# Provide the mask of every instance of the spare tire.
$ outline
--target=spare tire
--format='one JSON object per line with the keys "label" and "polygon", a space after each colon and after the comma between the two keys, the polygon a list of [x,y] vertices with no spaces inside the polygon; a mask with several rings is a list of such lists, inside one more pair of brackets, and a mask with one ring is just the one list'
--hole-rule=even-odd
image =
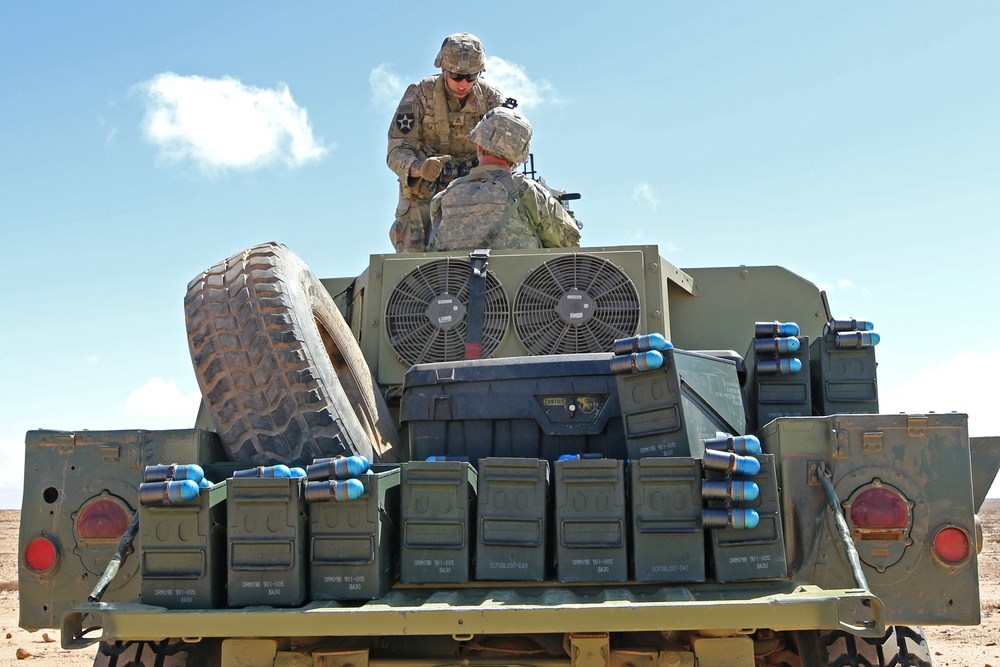
{"label": "spare tire", "polygon": [[248,249],[212,266],[189,283],[185,303],[188,340],[195,373],[207,408],[231,460],[266,465],[278,463],[303,466],[320,457],[359,454],[374,462],[398,461],[398,435],[386,405],[350,329],[327,290],[299,257],[279,243],[265,243]]}

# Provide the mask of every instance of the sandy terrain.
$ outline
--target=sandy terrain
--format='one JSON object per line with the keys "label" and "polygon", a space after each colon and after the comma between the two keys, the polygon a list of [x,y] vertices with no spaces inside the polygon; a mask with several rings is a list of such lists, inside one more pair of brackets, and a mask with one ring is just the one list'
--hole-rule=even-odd
{"label": "sandy terrain", "polygon": [[60,632],[52,630],[30,633],[18,628],[17,557],[19,520],[20,512],[15,510],[0,510],[0,666],[19,665],[42,667],[60,667],[92,666],[95,650],[67,651],[60,648]]}
{"label": "sandy terrain", "polygon": [[947,627],[943,626],[924,628],[934,664],[938,667],[1000,667],[1000,499],[987,499],[979,515],[983,526],[984,546],[979,558],[982,623],[978,626]]}
{"label": "sandy terrain", "polygon": [[[988,500],[980,515],[984,526],[985,546],[980,558],[980,586],[983,622],[977,627],[941,627],[925,628],[934,664],[938,667],[1000,667],[1000,500]],[[0,665],[20,665],[40,667],[92,666],[94,650],[67,651],[60,648],[58,630],[29,633],[18,627],[17,575],[16,570],[19,511],[0,511]]]}

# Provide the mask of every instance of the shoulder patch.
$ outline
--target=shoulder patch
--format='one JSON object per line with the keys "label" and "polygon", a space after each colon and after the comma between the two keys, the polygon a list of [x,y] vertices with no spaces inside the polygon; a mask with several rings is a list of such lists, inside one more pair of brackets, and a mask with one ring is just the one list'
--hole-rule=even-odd
{"label": "shoulder patch", "polygon": [[396,115],[395,124],[397,128],[401,133],[406,134],[413,129],[415,120],[411,111],[401,111]]}

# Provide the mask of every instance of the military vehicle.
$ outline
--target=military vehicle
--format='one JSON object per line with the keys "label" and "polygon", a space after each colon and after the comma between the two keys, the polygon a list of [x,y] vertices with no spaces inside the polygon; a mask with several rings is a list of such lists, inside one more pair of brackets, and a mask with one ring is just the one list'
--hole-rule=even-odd
{"label": "military vehicle", "polygon": [[235,254],[192,279],[184,302],[190,348],[204,403],[193,429],[166,431],[32,431],[27,434],[19,559],[20,626],[29,630],[59,628],[64,648],[96,650],[95,664],[266,666],[458,665],[697,666],[929,665],[922,626],[980,623],[977,556],[983,536],[976,514],[1000,464],[1000,438],[970,438],[964,413],[879,414],[875,353],[878,334],[867,321],[835,317],[818,287],[778,266],[677,268],[650,246],[374,255],[362,276],[319,280],[290,249],[268,242]]}

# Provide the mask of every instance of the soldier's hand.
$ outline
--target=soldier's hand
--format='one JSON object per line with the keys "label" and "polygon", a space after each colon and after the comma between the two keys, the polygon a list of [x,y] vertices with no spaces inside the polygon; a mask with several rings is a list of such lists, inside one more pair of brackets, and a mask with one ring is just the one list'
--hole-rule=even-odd
{"label": "soldier's hand", "polygon": [[451,160],[451,155],[443,155],[445,156],[430,157],[423,161],[419,167],[419,176],[423,179],[430,181],[436,181],[444,167],[445,163]]}

